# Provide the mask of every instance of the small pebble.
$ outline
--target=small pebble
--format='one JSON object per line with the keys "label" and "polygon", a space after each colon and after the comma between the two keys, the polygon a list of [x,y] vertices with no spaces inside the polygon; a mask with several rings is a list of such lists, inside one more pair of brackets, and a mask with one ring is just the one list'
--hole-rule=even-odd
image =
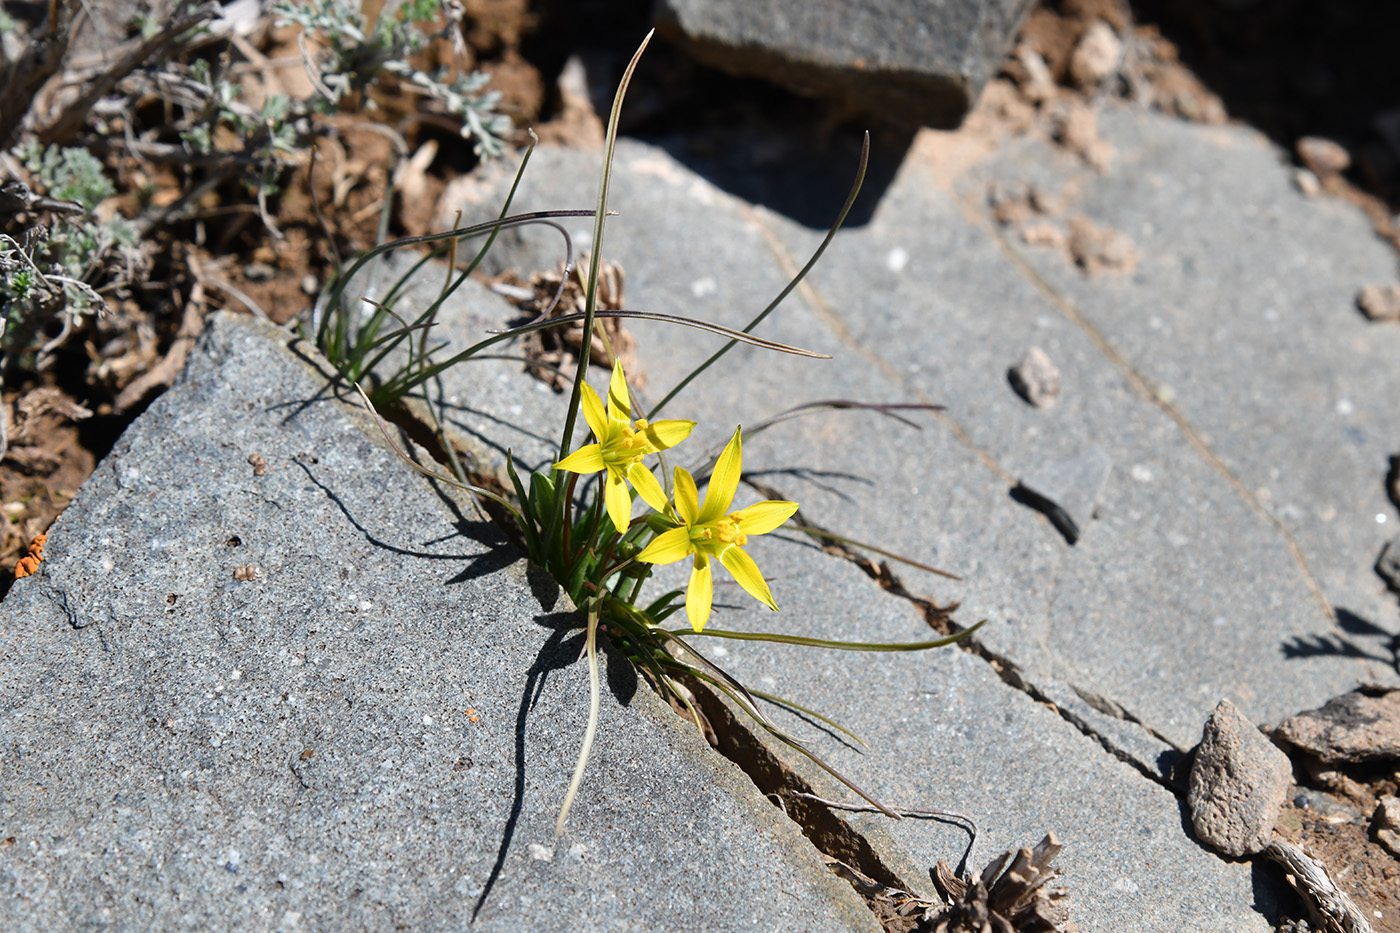
{"label": "small pebble", "polygon": [[1123,44],[1108,24],[1099,19],[1084,32],[1073,52],[1069,67],[1070,76],[1078,88],[1086,90],[1095,88],[1116,72],[1123,55]]}
{"label": "small pebble", "polygon": [[1356,302],[1359,309],[1372,321],[1391,321],[1400,320],[1400,285],[1371,285],[1361,289],[1357,296]]}
{"label": "small pebble", "polygon": [[1028,349],[1023,357],[1008,373],[1008,378],[1016,392],[1026,401],[1039,408],[1049,407],[1057,399],[1061,386],[1061,374],[1046,353],[1038,347],[1033,346]]}
{"label": "small pebble", "polygon": [[1301,193],[1308,197],[1314,197],[1321,193],[1321,183],[1317,176],[1307,168],[1297,167],[1294,171],[1293,177],[1295,185]]}
{"label": "small pebble", "polygon": [[1334,141],[1325,138],[1308,136],[1301,138],[1296,142],[1296,151],[1303,164],[1321,179],[1340,174],[1351,166],[1351,158],[1346,149]]}

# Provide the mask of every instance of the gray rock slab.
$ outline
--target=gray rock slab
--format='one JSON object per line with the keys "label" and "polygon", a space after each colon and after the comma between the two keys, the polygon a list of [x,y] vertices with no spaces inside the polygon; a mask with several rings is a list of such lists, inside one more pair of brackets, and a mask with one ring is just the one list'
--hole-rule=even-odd
{"label": "gray rock slab", "polygon": [[1050,461],[1036,465],[1019,480],[1018,493],[1034,507],[1045,513],[1070,544],[1076,543],[1094,516],[1096,508],[1112,470],[1112,459],[1097,445],[1070,459]]}
{"label": "gray rock slab", "polygon": [[[975,820],[981,832],[969,867],[977,873],[999,852],[1035,843],[1052,830],[1067,847],[1054,863],[1069,894],[1070,919],[1084,930],[1266,930],[1276,891],[1267,885],[1256,890],[1249,865],[1224,861],[1187,836],[1177,795],[1110,755],[1049,706],[1002,682],[986,662],[956,647],[906,654],[867,654],[698,637],[689,641],[749,687],[783,697],[837,720],[870,745],[867,750],[807,717],[765,704],[765,712],[889,807],[954,810]],[[710,628],[877,642],[913,641],[933,637],[929,627],[909,601],[888,594],[852,563],[826,555],[802,538],[779,533],[750,541],[748,550],[768,578],[781,611],[772,614],[734,586],[722,586]],[[941,859],[956,867],[968,846],[968,833],[947,822],[909,818],[897,823],[879,815],[842,814],[870,843],[888,868],[916,891],[929,893],[929,869]],[[828,799],[863,803],[801,755],[770,741],[773,753]],[[673,567],[666,582],[677,583]]]}
{"label": "gray rock slab", "polygon": [[[701,420],[689,447],[721,444],[731,430],[805,401],[834,398],[944,403],[949,411],[917,431],[861,412],[836,412],[785,423],[746,444],[746,470],[777,493],[802,503],[809,521],[958,573],[958,584],[896,571],[912,591],[938,602],[961,601],[960,620],[990,619],[977,639],[1033,688],[1073,703],[1085,721],[1114,719],[1114,733],[1138,732],[1142,741],[1113,746],[1153,770],[1197,741],[1201,722],[1224,696],[1258,722],[1271,722],[1369,681],[1396,678],[1375,653],[1302,649],[1333,645],[1343,635],[1297,562],[1290,541],[1201,451],[1156,401],[1138,394],[1092,335],[1048,300],[943,177],[934,136],[918,140],[867,226],[843,232],[804,288],[759,333],[839,357],[822,363],[740,347],[666,415]],[[786,283],[785,269],[800,266],[821,235],[729,197],[655,148],[621,144],[606,249],[628,269],[628,306],[743,325]],[[1015,481],[1039,461],[1072,457],[1097,444],[1116,466],[1102,494],[1093,531],[1071,550],[1047,520],[1010,498]],[[596,157],[540,149],[525,180],[517,209],[540,209],[576,200],[597,169]],[[654,399],[720,342],[676,328],[636,327]],[[1019,400],[1005,378],[1006,359],[1017,359],[1029,342],[1044,348],[1062,369],[1064,388],[1053,410],[1032,409]],[[558,261],[547,247],[509,247],[495,261],[525,269]]]}
{"label": "gray rock slab", "polygon": [[[608,664],[599,735],[583,790],[557,847],[552,829],[587,719],[587,680],[572,617],[533,581],[467,507],[410,472],[390,453],[365,415],[337,399],[311,352],[268,326],[223,316],[213,319],[181,379],[130,428],[49,532],[46,563],[0,603],[0,827],[0,925],[9,930],[345,929],[636,930],[687,924],[706,929],[879,929],[849,886],[825,872],[809,843],[620,664]],[[260,454],[269,469],[256,476],[248,455]]]}
{"label": "gray rock slab", "polygon": [[829,97],[857,110],[907,125],[956,126],[971,107],[987,80],[996,73],[1032,3],[1023,0],[924,2],[920,0],[823,0],[798,6],[776,0],[660,0],[653,15],[660,33],[702,62],[737,74],[763,77],[798,93]]}
{"label": "gray rock slab", "polygon": [[1330,197],[1307,198],[1293,186],[1284,156],[1259,133],[1240,127],[1205,128],[1112,105],[1099,114],[1099,131],[1116,151],[1110,169],[1099,175],[1063,151],[1029,138],[1012,145],[968,179],[969,196],[976,197],[975,184],[1035,182],[1063,203],[1063,209],[1129,236],[1141,256],[1133,273],[1086,278],[1054,251],[1036,250],[1008,237],[1008,244],[1052,290],[1115,347],[1163,403],[1186,422],[1260,510],[1295,543],[1314,583],[1342,618],[1344,632],[1320,640],[1298,631],[1289,646],[1295,656],[1354,648],[1377,655],[1377,638],[1400,628],[1396,601],[1372,569],[1398,518],[1383,481],[1400,429],[1400,412],[1393,403],[1400,389],[1400,329],[1370,321],[1356,309],[1356,294],[1365,286],[1396,283],[1395,255],[1356,208]]}

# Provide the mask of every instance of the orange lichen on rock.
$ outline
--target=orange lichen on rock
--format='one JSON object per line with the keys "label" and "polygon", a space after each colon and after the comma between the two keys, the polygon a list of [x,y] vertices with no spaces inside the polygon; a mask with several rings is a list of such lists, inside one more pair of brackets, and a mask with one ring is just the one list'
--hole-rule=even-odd
{"label": "orange lichen on rock", "polygon": [[14,574],[16,579],[28,576],[36,572],[39,564],[44,559],[43,550],[46,539],[46,534],[40,534],[34,538],[29,547],[27,555],[19,560],[16,566]]}

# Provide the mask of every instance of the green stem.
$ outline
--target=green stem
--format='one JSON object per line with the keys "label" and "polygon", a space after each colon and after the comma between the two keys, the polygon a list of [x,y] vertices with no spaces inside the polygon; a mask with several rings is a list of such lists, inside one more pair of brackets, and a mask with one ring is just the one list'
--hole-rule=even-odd
{"label": "green stem", "polygon": [[[742,331],[747,334],[760,324],[792,292],[819,260],[844,222],[862,186],[868,162],[870,140],[868,131],[864,136],[857,176],[837,219],[816,251],[807,263],[770,304],[751,321]],[[663,407],[697,377],[723,356],[734,346],[736,341],[731,340],[683,379],[655,405],[647,415],[649,420],[654,420]]]}

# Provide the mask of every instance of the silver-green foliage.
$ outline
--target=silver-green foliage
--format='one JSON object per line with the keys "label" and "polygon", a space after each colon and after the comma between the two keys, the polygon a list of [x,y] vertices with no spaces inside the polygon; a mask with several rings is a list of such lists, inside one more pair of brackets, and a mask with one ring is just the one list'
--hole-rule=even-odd
{"label": "silver-green foliage", "polygon": [[63,148],[52,146],[46,148],[31,140],[17,148],[17,155],[52,199],[69,201],[82,208],[67,214],[56,214],[52,225],[30,227],[22,242],[7,237],[0,244],[0,303],[7,326],[37,325],[42,312],[62,311],[76,316],[102,310],[102,300],[92,285],[99,277],[109,257],[133,258],[139,237],[130,223],[117,215],[104,221],[94,218],[93,210],[115,190],[98,159],[81,147]]}
{"label": "silver-green foliage", "polygon": [[426,44],[430,36],[425,30],[432,22],[439,4],[436,0],[408,0],[395,10],[387,6],[371,27],[354,0],[279,0],[274,6],[279,25],[297,24],[318,41],[325,53],[316,66],[325,96],[317,99],[318,106],[329,111],[348,94],[368,87],[385,72],[397,75],[424,89],[463,121],[462,136],[473,139],[479,157],[495,157],[506,151],[503,136],[511,129],[510,118],[496,110],[502,95],[485,88],[489,77],[479,71],[447,81],[443,72],[431,74],[414,68],[407,59]]}

